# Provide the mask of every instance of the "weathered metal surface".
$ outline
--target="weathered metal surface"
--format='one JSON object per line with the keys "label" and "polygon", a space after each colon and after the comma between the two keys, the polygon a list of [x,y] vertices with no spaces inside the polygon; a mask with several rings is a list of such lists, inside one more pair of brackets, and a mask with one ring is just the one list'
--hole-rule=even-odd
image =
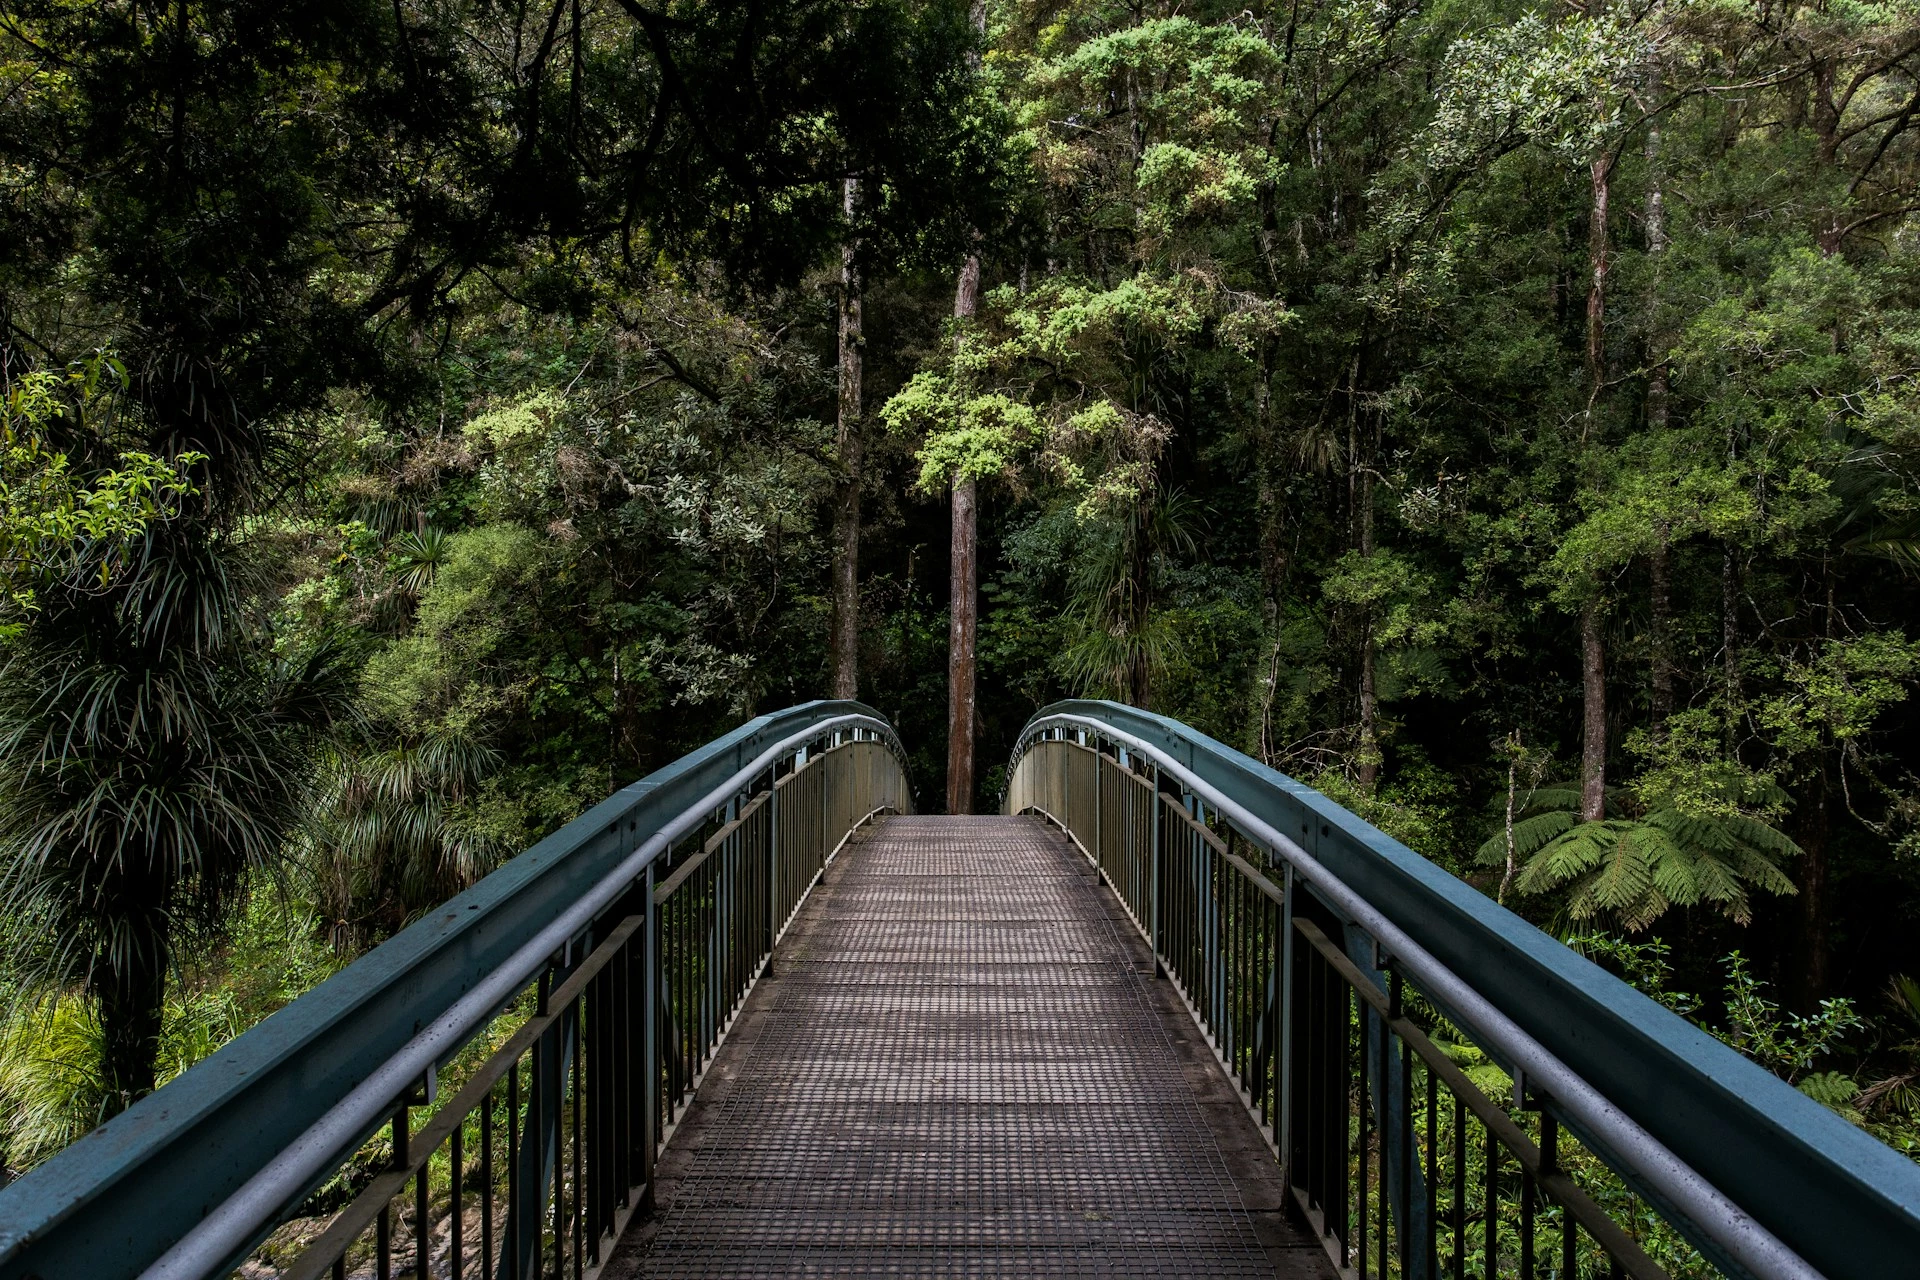
{"label": "weathered metal surface", "polygon": [[1285,1218],[1277,1167],[1246,1112],[1135,933],[1081,856],[1032,818],[894,818],[842,855],[787,937],[662,1160],[658,1215],[611,1259],[605,1278],[804,1275],[1317,1276],[1331,1274],[1319,1248]]}

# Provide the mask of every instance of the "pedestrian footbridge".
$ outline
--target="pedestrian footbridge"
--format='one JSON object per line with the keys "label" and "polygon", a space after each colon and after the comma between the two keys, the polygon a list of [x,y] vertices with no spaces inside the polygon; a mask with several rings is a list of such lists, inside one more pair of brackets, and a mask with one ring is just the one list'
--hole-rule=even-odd
{"label": "pedestrian footbridge", "polygon": [[883,718],[856,703],[826,701],[763,717],[617,794],[0,1193],[0,1280],[137,1277],[721,1277],[808,1276],[1755,1277],[1920,1277],[1920,1168],[1311,790],[1178,723],[1111,703],[1057,703],[1030,721],[1015,749],[1000,817],[915,817],[903,750]]}

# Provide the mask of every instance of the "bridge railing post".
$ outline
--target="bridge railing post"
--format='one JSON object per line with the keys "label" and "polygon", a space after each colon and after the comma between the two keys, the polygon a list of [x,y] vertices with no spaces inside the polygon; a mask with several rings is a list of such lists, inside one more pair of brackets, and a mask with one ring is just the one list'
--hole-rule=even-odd
{"label": "bridge railing post", "polygon": [[1161,920],[1161,899],[1163,850],[1162,824],[1160,812],[1160,769],[1154,764],[1151,774],[1152,785],[1148,795],[1147,812],[1150,843],[1150,872],[1151,886],[1150,931],[1151,947],[1154,953],[1156,976],[1165,976],[1166,969],[1163,961],[1164,943]]}
{"label": "bridge railing post", "polygon": [[643,1123],[641,1147],[642,1153],[643,1206],[651,1207],[654,1201],[654,1170],[661,1129],[661,1088],[662,1066],[660,1054],[661,1004],[661,938],[659,905],[655,899],[655,868],[650,864],[645,871],[643,883],[646,919],[642,949],[642,1042],[641,1046]]}
{"label": "bridge railing post", "polygon": [[1276,1030],[1272,1045],[1274,1078],[1276,1082],[1274,1133],[1283,1169],[1283,1185],[1293,1185],[1293,1056],[1295,944],[1293,924],[1295,881],[1291,865],[1283,869],[1277,988],[1274,995]]}

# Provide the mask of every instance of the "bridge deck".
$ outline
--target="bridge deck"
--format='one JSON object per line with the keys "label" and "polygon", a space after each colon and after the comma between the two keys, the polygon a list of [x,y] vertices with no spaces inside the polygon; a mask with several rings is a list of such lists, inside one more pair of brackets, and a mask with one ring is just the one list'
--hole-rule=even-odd
{"label": "bridge deck", "polygon": [[1146,946],[1076,850],[1036,821],[1022,818],[895,818],[846,848],[787,935],[662,1158],[657,1214],[628,1233],[604,1276],[933,1275],[1331,1276],[1324,1252],[1285,1215],[1276,1164],[1169,983],[1156,979]]}

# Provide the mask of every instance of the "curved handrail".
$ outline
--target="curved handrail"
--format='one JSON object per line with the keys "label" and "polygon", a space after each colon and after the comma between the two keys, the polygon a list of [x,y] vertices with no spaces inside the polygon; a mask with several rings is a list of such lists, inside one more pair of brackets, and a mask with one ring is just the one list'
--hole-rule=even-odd
{"label": "curved handrail", "polygon": [[1290,864],[1319,900],[1373,936],[1403,970],[1495,1057],[1541,1086],[1554,1110],[1639,1189],[1676,1214],[1676,1223],[1733,1273],[1769,1277],[1894,1275],[1920,1255],[1920,1168],[1820,1105],[1317,792],[1176,721],[1115,703],[1074,700],[1045,707],[1031,719],[1016,742],[1008,777],[1031,742],[1061,731],[1099,736],[1151,760],[1278,861]]}
{"label": "curved handrail", "polygon": [[632,885],[635,876],[773,764],[832,733],[870,732],[904,763],[904,751],[887,721],[860,703],[821,701],[762,716],[623,789],[0,1192],[0,1278],[134,1275],[154,1264],[158,1274],[200,1276],[233,1264],[378,1126],[395,1097],[454,1052]]}

